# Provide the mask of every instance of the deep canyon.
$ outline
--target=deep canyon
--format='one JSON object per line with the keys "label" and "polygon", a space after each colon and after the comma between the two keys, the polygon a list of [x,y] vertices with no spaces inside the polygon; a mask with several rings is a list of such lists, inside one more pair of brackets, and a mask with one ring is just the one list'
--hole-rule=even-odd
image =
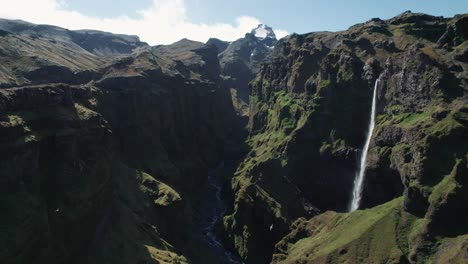
{"label": "deep canyon", "polygon": [[343,31],[293,34],[278,40],[270,27],[261,24],[239,40],[228,42],[213,38],[204,43],[183,39],[170,45],[149,46],[137,37],[90,30],[74,31],[47,25],[39,25],[17,20],[0,19],[0,211],[0,263],[247,263],[468,263],[468,14],[445,18],[407,11],[388,20],[374,18]]}

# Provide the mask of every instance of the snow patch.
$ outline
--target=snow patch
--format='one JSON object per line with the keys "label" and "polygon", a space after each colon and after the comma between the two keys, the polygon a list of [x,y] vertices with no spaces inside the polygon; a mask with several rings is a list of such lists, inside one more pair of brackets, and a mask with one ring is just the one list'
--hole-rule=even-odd
{"label": "snow patch", "polygon": [[267,37],[268,33],[268,32],[265,25],[263,24],[259,25],[255,30],[255,36],[258,38],[263,39]]}
{"label": "snow patch", "polygon": [[260,40],[269,39],[276,39],[276,37],[275,33],[272,28],[264,24],[259,24],[256,28],[251,31],[251,35],[252,33],[256,38]]}

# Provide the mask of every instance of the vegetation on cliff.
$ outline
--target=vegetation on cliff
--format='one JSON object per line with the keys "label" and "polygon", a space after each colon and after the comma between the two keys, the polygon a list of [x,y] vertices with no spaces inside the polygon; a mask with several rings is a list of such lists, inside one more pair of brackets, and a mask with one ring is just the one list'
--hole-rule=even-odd
{"label": "vegetation on cliff", "polygon": [[[171,45],[150,47],[135,37],[95,31],[73,31],[18,21],[0,20],[0,211],[0,263],[219,263],[222,259],[200,240],[201,203],[209,171],[219,164],[226,180],[222,194],[229,208],[218,227],[225,246],[247,263],[465,263],[467,259],[468,224],[468,87],[468,15],[446,18],[406,12],[387,21],[375,18],[340,32],[317,32],[301,35],[293,34],[283,39],[256,37],[255,30],[233,44],[211,38],[207,45],[185,39]],[[376,124],[370,146],[361,210],[347,213],[358,160],[365,137],[374,84],[378,78]],[[246,139],[245,124],[238,115],[248,118]]]}
{"label": "vegetation on cliff", "polygon": [[[234,209],[225,219],[225,229],[228,242],[249,263],[267,263],[275,250],[275,262],[333,263],[343,261],[376,263],[387,262],[462,261],[466,247],[465,213],[453,218],[438,218],[439,225],[452,225],[457,231],[451,234],[451,242],[443,238],[449,235],[432,232],[437,218],[434,213],[447,197],[454,197],[453,203],[444,210],[445,215],[466,203],[463,175],[458,182],[449,180],[455,170],[466,170],[468,142],[467,137],[467,64],[463,56],[466,43],[467,15],[462,15],[449,19],[407,12],[388,20],[372,19],[342,32],[320,32],[286,37],[276,44],[271,63],[265,64],[251,84],[251,99],[248,142],[252,149],[239,167],[231,183],[235,196]],[[361,208],[373,207],[401,197],[393,202],[367,211],[344,214],[327,212],[308,221],[304,219],[292,225],[298,216],[310,217],[326,210],[347,211],[359,155],[364,139],[373,86],[378,77],[381,81],[378,90],[376,131],[371,141],[368,169]],[[445,243],[454,244],[454,252],[445,252]],[[378,241],[372,239],[378,234],[387,234]],[[347,236],[341,231],[344,227],[350,232]],[[412,230],[413,222],[417,223],[418,230]],[[279,244],[277,238],[286,236]],[[400,225],[405,231],[396,230]]]}
{"label": "vegetation on cliff", "polygon": [[[210,253],[195,234],[197,186],[204,183],[209,168],[215,166],[227,151],[231,139],[237,132],[235,116],[228,94],[218,89],[219,67],[216,50],[201,43],[185,40],[169,46],[145,47],[136,50],[131,54],[112,56],[95,55],[67,40],[54,41],[43,36],[32,36],[11,32],[0,37],[0,49],[4,66],[6,77],[1,79],[5,88],[0,89],[0,181],[2,218],[0,222],[0,240],[3,246],[0,252],[0,263],[124,263],[137,262],[178,263],[197,262]],[[28,64],[30,54],[41,63]],[[13,46],[11,41],[23,41],[25,46]]]}

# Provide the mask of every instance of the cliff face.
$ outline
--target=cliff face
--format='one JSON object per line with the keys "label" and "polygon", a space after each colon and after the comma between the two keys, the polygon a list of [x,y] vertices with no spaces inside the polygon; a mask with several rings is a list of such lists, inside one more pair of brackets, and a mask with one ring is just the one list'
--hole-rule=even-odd
{"label": "cliff face", "polygon": [[135,50],[149,47],[146,43],[140,42],[138,36],[118,35],[99,31],[85,30],[73,31],[49,25],[38,25],[18,20],[0,19],[0,58],[2,62],[0,69],[0,88],[39,84],[56,83],[84,84],[99,77],[96,71],[110,62],[115,57],[131,54]]}
{"label": "cliff face", "polygon": [[148,44],[140,41],[139,37],[130,35],[116,34],[94,30],[71,30],[49,25],[40,25],[34,24],[20,20],[16,20],[0,19],[0,29],[6,31],[17,34],[18,35],[36,38],[42,38],[54,42],[62,42],[78,46],[90,53],[99,56],[111,56],[132,53],[135,49],[148,46]]}
{"label": "cliff face", "polygon": [[[0,21],[0,229],[0,263],[218,263],[223,259],[235,259],[220,246],[214,251],[202,241],[203,232],[217,233],[198,225],[207,218],[203,213],[208,190],[217,191],[211,196],[220,202],[221,193],[230,204],[221,226],[224,243],[246,263],[431,263],[463,263],[467,261],[468,143],[468,104],[467,85],[468,15],[460,15],[449,19],[407,12],[388,20],[373,19],[341,32],[318,32],[302,35],[292,35],[277,42],[263,25],[232,44],[212,39],[208,45],[184,39],[171,45],[149,47],[134,37],[91,31],[75,31],[17,21]],[[377,119],[369,150],[361,210],[347,213],[356,172],[367,130],[373,89],[377,79]],[[249,138],[244,142],[243,124],[236,116],[248,113]],[[221,184],[234,165],[236,171],[221,192],[221,186],[207,186],[214,182]],[[216,166],[216,181],[206,183],[209,174]]]}
{"label": "cliff face", "polygon": [[247,117],[249,110],[249,97],[250,91],[249,86],[249,82],[254,79],[259,70],[261,65],[269,60],[272,51],[277,40],[273,30],[269,27],[262,24],[252,31],[252,32],[245,34],[244,38],[241,38],[231,43],[223,42],[216,39],[211,39],[206,43],[216,46],[218,50],[221,70],[221,87],[231,93],[233,104],[237,113],[241,116]]}
{"label": "cliff face", "polygon": [[1,90],[1,125],[2,137],[1,152],[2,208],[3,216],[1,221],[3,250],[1,256],[2,262],[11,263],[26,263],[42,259],[46,261],[63,260],[65,255],[76,257],[86,250],[85,245],[93,240],[95,228],[107,210],[105,206],[110,200],[112,193],[110,186],[111,177],[110,134],[107,125],[97,113],[82,106],[72,98],[84,99],[88,95],[85,89],[72,90],[65,85],[18,88]]}
{"label": "cliff face", "polygon": [[[22,71],[12,71],[15,80],[6,83],[6,88],[0,89],[0,153],[1,205],[2,213],[0,238],[3,248],[0,254],[0,262],[5,263],[134,263],[147,262],[186,263],[190,258],[197,262],[197,254],[205,250],[194,235],[195,214],[193,201],[198,187],[206,180],[208,168],[215,166],[228,151],[231,138],[237,133],[235,114],[228,94],[219,89],[219,67],[216,50],[200,43],[185,40],[170,46],[147,47],[129,55],[102,59],[82,49],[62,53],[62,44],[47,46],[49,53],[44,54],[41,50],[48,40],[40,36],[33,38],[8,32],[0,37],[0,42],[30,40],[29,52],[48,58],[50,62],[33,64],[36,69],[34,79]],[[5,44],[0,47],[2,54],[2,61],[22,60],[21,66],[26,68],[27,52],[24,57],[15,47]],[[86,78],[81,78],[78,71],[88,67],[73,64],[88,62],[92,66]],[[64,79],[64,72],[71,74]]]}
{"label": "cliff face", "polygon": [[[235,119],[228,95],[218,88],[219,69],[215,50],[196,42],[184,40],[169,46],[155,47],[137,53],[132,57],[121,59],[102,70],[103,77],[94,84],[98,89],[96,94],[97,108],[113,127],[114,142],[120,156],[132,167],[138,168],[178,185],[183,185],[187,191],[193,189],[206,175],[196,179],[195,175],[202,176],[193,168],[202,168],[217,162],[223,153],[226,139],[230,133],[234,133]],[[186,176],[193,174],[194,178]]]}
{"label": "cliff face", "polygon": [[[230,187],[235,194],[234,210],[223,220],[227,241],[249,263],[267,263],[279,238],[291,231],[276,247],[274,262],[295,263],[299,261],[310,263],[336,262],[340,259],[365,259],[370,262],[395,257],[397,262],[419,262],[431,259],[437,260],[461,259],[466,237],[463,223],[467,214],[453,218],[440,215],[460,208],[466,201],[464,180],[460,173],[466,169],[468,143],[466,127],[467,97],[466,25],[467,15],[447,19],[408,12],[389,20],[374,19],[341,32],[320,32],[303,35],[293,35],[279,41],[275,46],[272,62],[263,66],[251,86],[249,130],[250,134],[248,142],[252,149],[239,167]],[[388,232],[381,225],[353,226],[366,218],[359,211],[348,215],[326,213],[308,221],[304,220],[291,224],[299,216],[310,217],[327,210],[346,211],[349,204],[359,156],[365,138],[373,88],[377,78],[381,79],[377,94],[377,122],[371,142],[362,208],[372,207],[402,197],[386,206],[373,210],[380,215],[397,214],[388,224],[407,228],[402,236],[396,229],[388,230],[389,238],[395,236],[397,240],[391,247],[399,248],[399,253],[362,253],[364,239],[372,239],[368,232]],[[444,223],[453,225],[452,242],[458,249],[448,254],[438,243]],[[353,235],[334,244],[324,238],[321,234],[340,234],[340,228],[349,228]],[[356,222],[340,222],[341,217],[364,217]]]}

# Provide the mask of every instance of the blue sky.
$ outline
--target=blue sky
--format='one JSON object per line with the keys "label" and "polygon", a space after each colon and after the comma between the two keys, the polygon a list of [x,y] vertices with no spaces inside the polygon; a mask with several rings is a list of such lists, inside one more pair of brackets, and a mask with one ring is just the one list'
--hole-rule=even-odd
{"label": "blue sky", "polygon": [[[468,0],[398,0],[386,1],[364,0],[245,0],[221,1],[217,0],[185,0],[188,18],[195,23],[215,23],[219,22],[232,23],[238,16],[252,16],[273,27],[284,29],[290,32],[302,33],[325,30],[334,31],[346,29],[350,26],[367,20],[374,17],[390,18],[407,10],[426,13],[433,15],[450,16],[468,12]],[[125,14],[131,17],[138,17],[137,11],[151,5],[152,0],[134,0],[130,1],[120,0],[66,0],[69,9],[76,10],[89,15],[109,17]]]}
{"label": "blue sky", "polygon": [[244,36],[260,23],[264,23],[273,27],[278,38],[294,32],[301,33],[326,30],[331,31],[343,30],[355,24],[366,21],[373,17],[390,18],[407,10],[443,16],[451,16],[455,14],[468,13],[468,0],[393,0],[389,1],[365,0],[234,0],[227,1],[211,0],[59,0],[0,0],[0,17],[23,20],[39,24],[49,24],[71,29],[94,29],[117,33],[136,35],[150,44],[168,44],[184,38],[205,42],[211,37],[232,41]]}

